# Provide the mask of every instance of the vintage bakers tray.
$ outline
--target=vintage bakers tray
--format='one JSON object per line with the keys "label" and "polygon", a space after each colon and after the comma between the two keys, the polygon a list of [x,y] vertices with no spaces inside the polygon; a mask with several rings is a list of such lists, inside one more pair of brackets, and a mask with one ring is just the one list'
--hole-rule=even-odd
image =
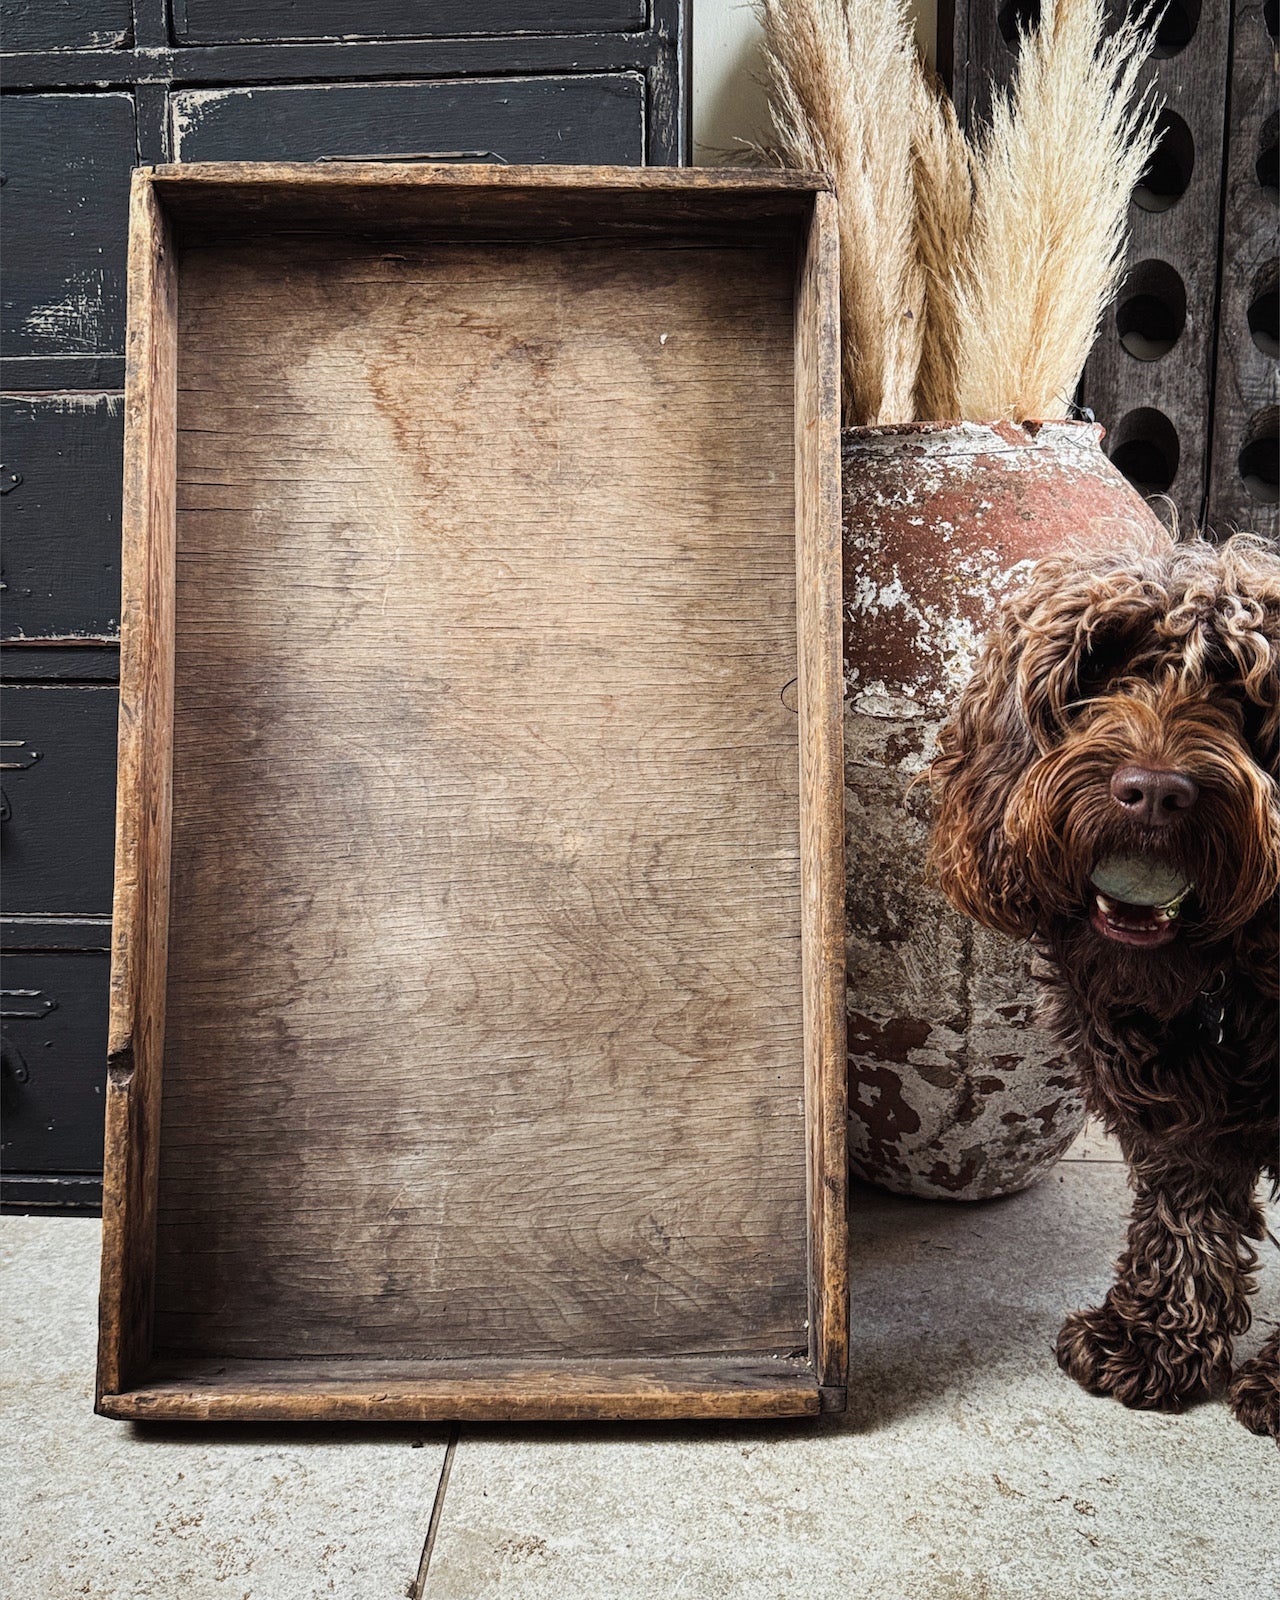
{"label": "vintage bakers tray", "polygon": [[677,171],[192,165],[139,172],[132,197],[121,743],[98,1409],[116,1418],[426,1418],[765,1416],[841,1407],[846,1377],[836,242],[832,199],[819,178]]}

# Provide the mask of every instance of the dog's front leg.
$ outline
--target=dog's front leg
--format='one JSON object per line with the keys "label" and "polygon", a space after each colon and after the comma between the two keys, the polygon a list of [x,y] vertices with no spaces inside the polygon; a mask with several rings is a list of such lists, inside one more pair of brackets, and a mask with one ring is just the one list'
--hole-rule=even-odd
{"label": "dog's front leg", "polygon": [[1239,1367],[1228,1392],[1231,1407],[1238,1420],[1255,1433],[1268,1434],[1280,1444],[1280,1329],[1270,1335],[1256,1356]]}
{"label": "dog's front leg", "polygon": [[1233,1338],[1249,1327],[1249,1300],[1256,1257],[1249,1241],[1262,1237],[1262,1216],[1249,1175],[1230,1177],[1150,1155],[1133,1163],[1134,1204],[1126,1250],[1117,1264],[1117,1278],[1101,1306],[1068,1316],[1059,1336],[1056,1354],[1061,1368],[1091,1392],[1112,1395],[1130,1407],[1177,1411],[1191,1397],[1214,1392],[1230,1375]]}

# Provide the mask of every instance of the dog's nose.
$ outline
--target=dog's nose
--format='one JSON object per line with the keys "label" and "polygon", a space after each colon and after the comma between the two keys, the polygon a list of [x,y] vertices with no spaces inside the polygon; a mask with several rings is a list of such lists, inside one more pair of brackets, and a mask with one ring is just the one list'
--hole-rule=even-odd
{"label": "dog's nose", "polygon": [[1167,769],[1151,769],[1133,765],[1117,768],[1111,779],[1110,790],[1113,801],[1126,811],[1134,820],[1149,828],[1167,826],[1195,805],[1199,792],[1196,784],[1187,774]]}

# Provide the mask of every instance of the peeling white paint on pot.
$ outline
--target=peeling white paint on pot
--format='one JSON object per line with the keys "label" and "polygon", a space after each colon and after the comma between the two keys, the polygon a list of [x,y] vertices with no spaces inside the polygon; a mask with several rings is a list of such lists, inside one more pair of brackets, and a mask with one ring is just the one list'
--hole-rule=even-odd
{"label": "peeling white paint on pot", "polygon": [[924,877],[930,797],[918,778],[934,755],[937,735],[969,674],[999,599],[1017,585],[1037,558],[1081,537],[1103,546],[1156,525],[1154,515],[1103,455],[1094,424],[1056,422],[1040,424],[924,424],[848,430],[843,434],[848,1015],[851,1165],[855,1174],[901,1194],[978,1200],[1025,1189],[1052,1166],[1080,1131],[1084,1114],[1068,1065],[1035,1021],[1030,949],[979,928],[952,910]]}

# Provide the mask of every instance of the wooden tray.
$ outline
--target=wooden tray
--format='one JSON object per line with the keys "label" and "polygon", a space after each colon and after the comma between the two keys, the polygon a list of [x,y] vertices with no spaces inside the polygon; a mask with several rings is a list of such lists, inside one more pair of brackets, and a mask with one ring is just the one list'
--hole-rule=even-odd
{"label": "wooden tray", "polygon": [[525,1418],[803,1415],[844,1405],[846,1369],[838,396],[834,205],[820,178],[679,170],[233,166],[164,167],[135,175],[131,220],[121,732],[98,1410],[117,1418]]}

